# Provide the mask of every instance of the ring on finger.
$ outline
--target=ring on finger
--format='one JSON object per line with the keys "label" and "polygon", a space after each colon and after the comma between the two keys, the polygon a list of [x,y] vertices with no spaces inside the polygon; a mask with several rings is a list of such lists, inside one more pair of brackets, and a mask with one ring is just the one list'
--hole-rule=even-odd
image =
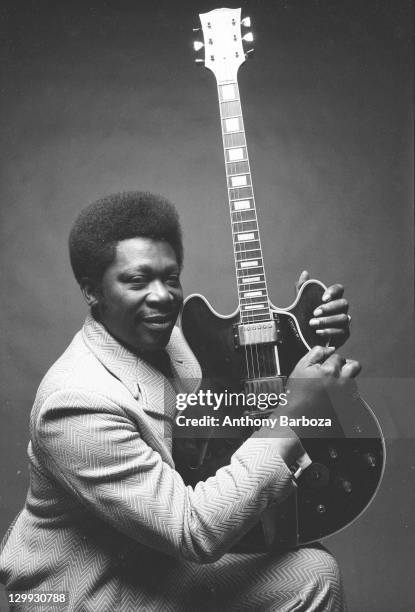
{"label": "ring on finger", "polygon": [[353,317],[349,314],[347,314],[348,324],[350,325],[352,318]]}

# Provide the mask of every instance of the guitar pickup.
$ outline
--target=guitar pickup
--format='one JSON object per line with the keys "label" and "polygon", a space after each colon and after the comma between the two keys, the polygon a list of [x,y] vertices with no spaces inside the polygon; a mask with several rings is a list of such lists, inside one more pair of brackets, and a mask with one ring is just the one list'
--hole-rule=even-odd
{"label": "guitar pickup", "polygon": [[258,344],[262,344],[277,343],[278,339],[278,332],[275,321],[268,321],[264,322],[245,324],[234,324],[234,339],[236,347]]}

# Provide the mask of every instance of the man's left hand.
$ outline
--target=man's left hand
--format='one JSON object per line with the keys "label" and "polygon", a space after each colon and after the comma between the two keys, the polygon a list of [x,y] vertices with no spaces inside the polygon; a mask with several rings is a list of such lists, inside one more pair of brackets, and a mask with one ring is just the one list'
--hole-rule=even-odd
{"label": "man's left hand", "polygon": [[[347,300],[343,298],[344,288],[341,284],[335,284],[328,287],[325,291],[322,297],[322,304],[317,307],[313,313],[313,317],[309,322],[310,326],[314,329],[316,334],[320,336],[324,345],[328,339],[332,346],[338,347],[344,344],[350,335],[350,322],[351,318],[348,314],[349,305]],[[301,287],[310,277],[308,271],[303,271],[300,276],[295,286],[297,294]]]}

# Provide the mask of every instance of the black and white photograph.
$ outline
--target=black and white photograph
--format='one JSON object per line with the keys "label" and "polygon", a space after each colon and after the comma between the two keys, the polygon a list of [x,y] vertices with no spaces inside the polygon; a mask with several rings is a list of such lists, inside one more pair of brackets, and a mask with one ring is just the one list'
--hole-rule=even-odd
{"label": "black and white photograph", "polygon": [[413,0],[183,0],[4,0],[0,3],[2,331],[0,427],[0,612],[409,612],[414,609],[415,490],[413,33]]}

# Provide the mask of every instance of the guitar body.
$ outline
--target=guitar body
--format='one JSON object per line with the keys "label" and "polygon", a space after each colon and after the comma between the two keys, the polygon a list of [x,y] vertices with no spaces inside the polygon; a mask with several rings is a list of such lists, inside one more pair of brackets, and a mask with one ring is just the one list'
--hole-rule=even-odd
{"label": "guitar body", "polygon": [[[204,377],[220,377],[225,375],[234,380],[245,380],[248,376],[243,350],[235,350],[234,326],[240,322],[240,315],[239,308],[229,316],[220,316],[202,295],[192,295],[186,299],[182,315],[182,329],[187,341],[201,364]],[[278,321],[278,327],[280,331],[278,346],[282,376],[288,376],[301,357],[313,346],[321,343],[321,339],[313,332],[308,323],[312,316],[313,311],[321,302],[321,298],[326,286],[315,280],[305,282],[294,303],[288,309],[278,309],[271,304],[274,319]],[[270,354],[270,362],[274,356]]]}
{"label": "guitar body", "polygon": [[[341,427],[337,431],[330,428],[330,436],[302,438],[303,445],[314,462],[299,478],[296,494],[275,509],[271,520],[275,528],[271,547],[276,548],[308,543],[335,533],[356,519],[368,505],[375,494],[383,474],[385,452],[382,434],[376,419],[371,410],[360,397],[350,396],[344,411]],[[220,387],[237,392],[243,391],[247,375],[244,349],[235,346],[235,327],[240,321],[239,309],[229,316],[220,316],[201,295],[192,295],[185,301],[182,317],[182,329],[188,343],[201,365],[203,380],[215,380]],[[294,302],[288,309],[278,309],[272,306],[272,313],[279,329],[278,350],[282,375],[288,376],[300,358],[320,340],[308,324],[314,310],[320,303],[325,287],[319,281],[306,281]],[[175,440],[175,462],[186,482],[192,485],[213,475],[221,466],[229,463],[231,456],[247,435],[238,439],[216,438],[193,440],[193,453],[186,454],[186,441]],[[265,525],[259,522],[257,528],[244,537],[236,551],[262,551],[269,547],[264,531]],[[235,415],[240,408],[228,407],[229,414]],[[200,460],[195,462],[195,448]]]}

